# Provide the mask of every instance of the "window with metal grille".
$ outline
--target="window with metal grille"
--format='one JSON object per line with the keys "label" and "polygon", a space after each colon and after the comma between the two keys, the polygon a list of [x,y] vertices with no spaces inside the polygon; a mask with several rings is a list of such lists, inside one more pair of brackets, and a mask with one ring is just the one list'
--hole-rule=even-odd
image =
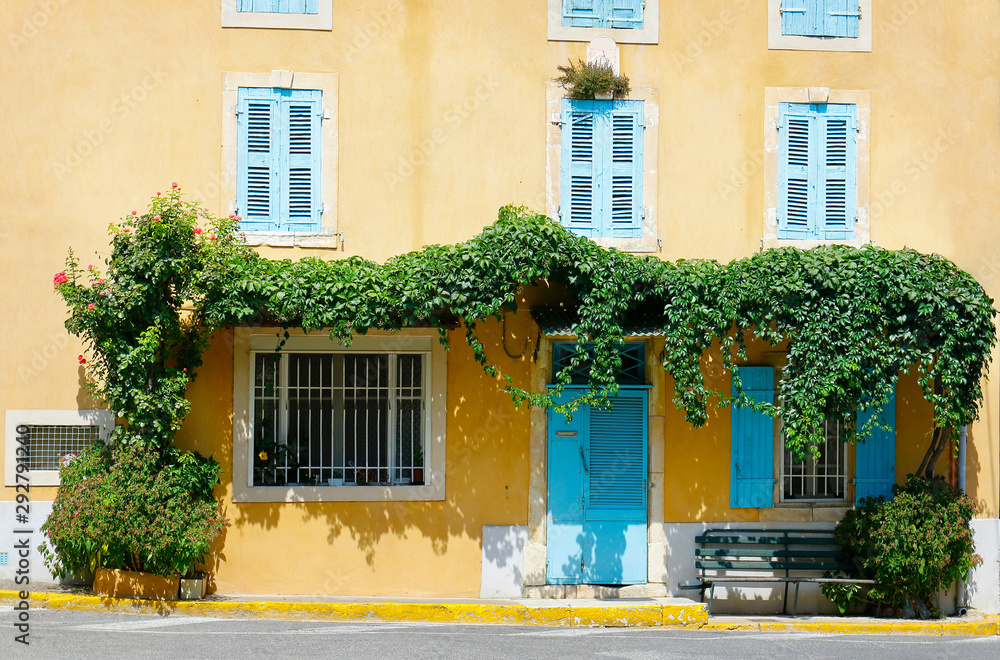
{"label": "window with metal grille", "polygon": [[281,353],[254,353],[253,396],[253,485],[258,486],[287,485],[394,485],[422,484],[424,480],[424,447],[428,431],[426,354],[388,353]]}
{"label": "window with metal grille", "polygon": [[782,501],[846,501],[848,457],[847,445],[841,438],[841,422],[828,419],[825,423],[825,440],[817,458],[810,454],[800,460],[787,448],[782,449],[781,485],[782,491]]}
{"label": "window with metal grille", "polygon": [[23,461],[29,471],[58,471],[69,455],[77,455],[88,447],[101,439],[100,425],[30,425],[24,425],[28,428],[26,444],[29,451]]}
{"label": "window with metal grille", "polygon": [[[619,354],[621,358],[621,369],[617,377],[617,383],[624,385],[638,385],[645,384],[645,344],[638,342],[624,344],[620,347]],[[559,374],[564,367],[571,365],[580,353],[576,342],[556,342],[553,346],[553,379]],[[589,382],[594,353],[594,344],[589,342],[586,346],[586,355],[576,365],[571,372],[571,384],[585,384]]]}

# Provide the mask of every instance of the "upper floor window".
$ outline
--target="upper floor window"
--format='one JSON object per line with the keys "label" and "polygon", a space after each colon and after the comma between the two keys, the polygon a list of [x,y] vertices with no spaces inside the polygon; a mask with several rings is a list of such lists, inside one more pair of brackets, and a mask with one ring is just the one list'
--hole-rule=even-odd
{"label": "upper floor window", "polygon": [[643,148],[644,110],[642,101],[600,101],[564,99],[562,106],[562,142],[560,215],[564,225],[582,235],[595,238],[640,238],[643,230]]}
{"label": "upper floor window", "polygon": [[238,189],[237,214],[242,216],[241,228],[250,231],[315,232],[320,230],[322,207],[320,199],[321,163],[321,124],[323,113],[322,91],[316,90],[254,88],[240,87],[238,97]]}
{"label": "upper floor window", "polygon": [[237,12],[249,12],[278,13],[295,14],[318,14],[319,0],[237,0]]}
{"label": "upper floor window", "polygon": [[654,44],[658,42],[659,0],[548,0],[548,39],[558,41],[592,41],[596,30],[611,37],[618,43]]}
{"label": "upper floor window", "polygon": [[222,0],[221,13],[221,23],[223,28],[261,28],[327,30],[332,30],[332,0]]}
{"label": "upper floor window", "polygon": [[781,8],[782,34],[786,35],[857,38],[859,34],[859,25],[861,14],[858,0],[783,0]]}
{"label": "upper floor window", "polygon": [[768,32],[769,48],[773,49],[871,52],[872,48],[872,0],[768,0]]}
{"label": "upper floor window", "polygon": [[562,0],[562,22],[564,27],[642,29],[645,0]]}
{"label": "upper floor window", "polygon": [[778,128],[780,134],[778,232],[778,239],[846,240],[854,238],[857,202],[857,109],[854,105],[782,103]]}

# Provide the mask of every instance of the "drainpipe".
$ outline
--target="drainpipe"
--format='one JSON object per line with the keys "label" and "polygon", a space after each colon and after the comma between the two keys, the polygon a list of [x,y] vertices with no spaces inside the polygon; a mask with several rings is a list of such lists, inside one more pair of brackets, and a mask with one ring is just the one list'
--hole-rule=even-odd
{"label": "drainpipe", "polygon": [[[967,425],[962,425],[959,430],[958,465],[958,488],[964,495],[966,492],[967,464]],[[957,615],[964,616],[968,613],[967,596],[967,584],[963,581],[959,581],[957,589],[956,607]]]}

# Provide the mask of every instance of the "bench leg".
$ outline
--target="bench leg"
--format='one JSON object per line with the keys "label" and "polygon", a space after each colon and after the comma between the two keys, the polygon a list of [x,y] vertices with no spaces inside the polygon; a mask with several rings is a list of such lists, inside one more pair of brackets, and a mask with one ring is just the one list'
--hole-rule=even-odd
{"label": "bench leg", "polygon": [[787,614],[788,587],[789,583],[785,582],[782,614]]}
{"label": "bench leg", "polygon": [[715,583],[712,583],[710,590],[710,598],[709,602],[708,615],[711,616],[712,614],[712,608],[714,600]]}
{"label": "bench leg", "polygon": [[798,600],[800,583],[796,582],[795,596],[794,600],[793,611],[793,615],[792,613],[793,618],[797,616],[797,602]]}

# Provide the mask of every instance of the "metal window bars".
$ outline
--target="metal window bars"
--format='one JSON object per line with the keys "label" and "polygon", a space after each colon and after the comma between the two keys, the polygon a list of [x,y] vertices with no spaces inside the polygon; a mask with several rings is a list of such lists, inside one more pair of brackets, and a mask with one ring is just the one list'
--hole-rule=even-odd
{"label": "metal window bars", "polygon": [[423,354],[365,353],[289,353],[280,357],[273,353],[257,353],[254,360],[253,423],[253,485],[399,485],[423,483],[423,455],[426,430],[426,372]]}
{"label": "metal window bars", "polygon": [[847,444],[840,438],[841,422],[828,419],[825,423],[825,439],[818,458],[808,454],[804,459],[799,459],[787,448],[782,449],[782,468],[781,480],[783,501],[846,501],[847,467]]}
{"label": "metal window bars", "polygon": [[58,471],[70,455],[76,455],[100,440],[100,425],[28,425],[28,452],[26,463],[28,471]]}

